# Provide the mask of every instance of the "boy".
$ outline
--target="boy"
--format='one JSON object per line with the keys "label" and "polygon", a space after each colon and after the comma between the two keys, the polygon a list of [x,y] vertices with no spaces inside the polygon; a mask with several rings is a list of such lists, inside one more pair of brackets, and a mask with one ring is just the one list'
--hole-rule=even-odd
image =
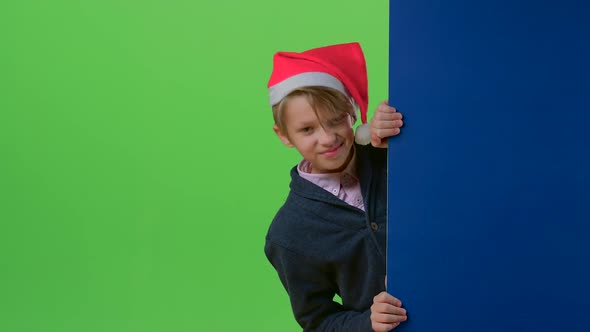
{"label": "boy", "polygon": [[[386,150],[374,147],[386,147],[386,137],[397,135],[402,125],[402,115],[384,102],[379,105],[369,128],[366,122],[368,99],[366,67],[363,53],[358,42],[317,48],[300,53],[283,52],[275,53],[273,71],[269,83],[270,101],[275,122],[273,129],[285,146],[296,148],[304,159],[291,170],[290,193],[271,224],[266,239],[265,254],[276,270],[289,295],[295,318],[305,331],[389,331],[408,318],[399,300],[385,292],[386,176]],[[355,121],[358,104],[363,125],[358,128],[356,138],[352,127]],[[342,305],[332,301],[336,293],[342,298]]]}

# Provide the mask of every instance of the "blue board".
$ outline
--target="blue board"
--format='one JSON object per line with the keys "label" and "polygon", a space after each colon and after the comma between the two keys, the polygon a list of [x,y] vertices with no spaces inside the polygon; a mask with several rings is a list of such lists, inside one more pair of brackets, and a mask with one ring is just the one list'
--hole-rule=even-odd
{"label": "blue board", "polygon": [[391,0],[390,5],[390,100],[405,116],[405,125],[400,136],[390,141],[388,186],[388,291],[402,300],[409,313],[409,321],[399,327],[399,331],[507,332],[590,331],[590,1],[529,1]]}

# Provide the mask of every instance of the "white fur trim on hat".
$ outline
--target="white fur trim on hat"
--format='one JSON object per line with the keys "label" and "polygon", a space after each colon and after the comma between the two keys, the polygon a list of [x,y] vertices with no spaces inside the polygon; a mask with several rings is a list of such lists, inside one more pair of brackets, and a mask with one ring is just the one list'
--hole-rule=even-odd
{"label": "white fur trim on hat", "polygon": [[270,105],[272,106],[278,103],[291,92],[298,88],[306,86],[322,86],[335,89],[350,97],[350,95],[341,82],[335,77],[329,74],[322,72],[307,72],[295,75],[274,85],[269,88],[270,100]]}

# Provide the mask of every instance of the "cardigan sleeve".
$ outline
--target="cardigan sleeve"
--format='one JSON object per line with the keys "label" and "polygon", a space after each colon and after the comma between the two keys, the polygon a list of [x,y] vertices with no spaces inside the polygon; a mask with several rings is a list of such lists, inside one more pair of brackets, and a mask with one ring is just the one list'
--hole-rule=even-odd
{"label": "cardigan sleeve", "polygon": [[340,304],[333,301],[333,297],[337,292],[337,285],[333,282],[334,278],[330,278],[330,272],[327,266],[321,266],[310,259],[272,242],[267,239],[265,247],[266,256],[276,270],[283,285],[288,293],[295,318],[305,332],[371,332],[370,309],[363,312],[348,310]]}

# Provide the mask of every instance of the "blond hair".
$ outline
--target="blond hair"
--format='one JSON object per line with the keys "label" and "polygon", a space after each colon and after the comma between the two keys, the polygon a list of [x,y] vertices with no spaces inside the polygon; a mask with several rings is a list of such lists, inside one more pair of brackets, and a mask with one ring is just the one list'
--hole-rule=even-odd
{"label": "blond hair", "polygon": [[298,88],[291,92],[278,103],[272,106],[274,122],[281,131],[286,134],[286,130],[283,115],[290,99],[299,96],[304,96],[318,118],[325,118],[331,115],[338,115],[345,113],[351,116],[354,124],[356,121],[356,105],[353,100],[336,89],[320,86],[308,86]]}

